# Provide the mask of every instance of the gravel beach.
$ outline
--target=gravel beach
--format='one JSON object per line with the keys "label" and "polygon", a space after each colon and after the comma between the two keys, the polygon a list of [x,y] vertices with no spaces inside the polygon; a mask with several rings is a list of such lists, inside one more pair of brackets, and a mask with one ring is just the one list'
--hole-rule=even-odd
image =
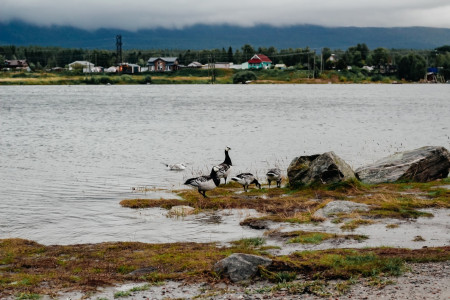
{"label": "gravel beach", "polygon": [[[140,284],[128,284],[112,288],[106,288],[95,294],[87,295],[79,293],[62,294],[58,299],[72,300],[77,299],[97,300],[104,299],[144,300],[161,299],[208,299],[227,300],[250,299],[304,299],[308,300],[321,299],[385,299],[408,300],[431,299],[441,300],[450,299],[450,262],[406,264],[408,271],[398,277],[380,278],[379,285],[375,284],[368,279],[359,279],[351,285],[348,291],[341,295],[336,292],[335,285],[343,281],[328,281],[322,291],[324,296],[319,296],[307,293],[303,294],[294,294],[289,292],[288,288],[272,289],[276,285],[266,282],[260,282],[244,285],[227,285],[222,283],[217,285],[211,286],[207,284],[186,284],[175,282],[167,282],[163,285],[149,287],[144,291],[131,292],[126,297],[125,295],[118,297],[118,293],[128,291],[135,287],[143,286]],[[301,283],[300,280],[293,283]],[[52,299],[46,297],[45,300]]]}

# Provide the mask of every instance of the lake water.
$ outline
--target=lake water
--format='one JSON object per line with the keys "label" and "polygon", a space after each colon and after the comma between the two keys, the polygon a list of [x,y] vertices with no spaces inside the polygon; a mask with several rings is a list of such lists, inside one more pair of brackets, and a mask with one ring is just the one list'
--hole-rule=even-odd
{"label": "lake water", "polygon": [[[201,215],[178,219],[167,219],[165,209],[134,210],[120,207],[120,200],[137,197],[155,198],[172,196],[156,189],[182,189],[185,179],[201,173],[208,173],[212,165],[223,162],[225,146],[231,146],[230,154],[234,167],[233,173],[254,172],[261,180],[269,167],[278,166],[285,170],[294,157],[333,151],[355,168],[395,152],[430,145],[443,146],[450,150],[450,85],[329,85],[161,85],[125,86],[0,86],[0,238],[26,238],[46,244],[67,244],[112,241],[172,242],[181,241],[220,241],[260,235],[262,233],[237,225],[253,211],[229,211],[220,216]],[[188,169],[183,172],[168,171],[163,163],[187,162]],[[154,192],[136,193],[131,187],[155,188]]]}

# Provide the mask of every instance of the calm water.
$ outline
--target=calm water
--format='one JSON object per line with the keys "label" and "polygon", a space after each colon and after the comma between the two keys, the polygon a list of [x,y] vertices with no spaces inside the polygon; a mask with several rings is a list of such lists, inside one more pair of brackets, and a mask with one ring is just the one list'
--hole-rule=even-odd
{"label": "calm water", "polygon": [[[0,238],[18,237],[30,239],[47,244],[66,244],[111,241],[171,242],[178,241],[211,241],[237,239],[261,234],[237,225],[250,211],[226,212],[227,216],[200,215],[182,219],[168,219],[164,210],[156,209],[133,210],[120,207],[119,200],[137,197],[167,197],[163,192],[135,193],[131,187],[145,187],[170,190],[180,188],[185,179],[201,173],[208,173],[211,166],[224,160],[224,146],[232,147],[230,155],[234,165],[234,174],[243,171],[254,172],[263,180],[266,169],[277,165],[284,170],[295,156],[333,151],[355,168],[397,151],[412,149],[426,145],[439,145],[450,149],[450,85],[214,85],[78,86],[0,86]],[[168,171],[162,163],[186,162],[189,168],[183,172]]]}

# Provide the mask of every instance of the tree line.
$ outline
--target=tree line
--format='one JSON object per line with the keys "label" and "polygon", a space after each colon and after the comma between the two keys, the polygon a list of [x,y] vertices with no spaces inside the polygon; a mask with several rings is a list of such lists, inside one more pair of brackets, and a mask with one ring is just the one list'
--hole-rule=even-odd
{"label": "tree line", "polygon": [[[282,64],[299,69],[308,69],[317,72],[324,70],[343,70],[350,66],[357,68],[361,68],[365,66],[370,66],[374,68],[373,72],[381,74],[395,74],[400,78],[416,81],[424,77],[427,67],[437,67],[444,78],[450,79],[450,46],[447,45],[430,50],[388,49],[381,47],[371,50],[363,43],[344,50],[325,48],[320,49],[300,48],[277,49],[273,47],[263,47],[255,48],[248,43],[237,49],[228,48],[204,50],[156,49],[148,50],[139,50],[135,49],[123,50],[123,61],[129,63],[145,66],[149,57],[177,57],[180,64],[185,66],[194,61],[204,64],[215,62],[231,62],[238,64],[248,61],[256,53],[262,53],[269,57],[274,64]],[[70,63],[79,60],[84,60],[92,62],[97,66],[108,67],[118,64],[116,51],[112,50],[51,47],[33,46],[23,46],[5,45],[0,47],[0,65],[7,59],[26,59],[33,70],[43,70],[58,67],[65,67]]]}

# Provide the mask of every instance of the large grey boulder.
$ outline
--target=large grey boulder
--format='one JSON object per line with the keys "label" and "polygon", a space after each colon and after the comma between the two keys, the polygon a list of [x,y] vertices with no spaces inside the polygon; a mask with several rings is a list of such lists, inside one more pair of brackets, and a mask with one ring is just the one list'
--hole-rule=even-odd
{"label": "large grey boulder", "polygon": [[373,184],[387,182],[392,182],[408,180],[419,182],[425,182],[447,177],[449,173],[450,165],[450,154],[448,150],[443,147],[427,146],[413,150],[397,153],[377,161],[372,164],[358,168],[356,174],[362,182]]}
{"label": "large grey boulder", "polygon": [[294,158],[290,164],[287,170],[288,179],[291,186],[308,185],[317,183],[324,184],[329,184],[354,179],[356,178],[354,172],[350,166],[333,152],[327,152],[320,155],[302,156]]}
{"label": "large grey boulder", "polygon": [[217,262],[214,266],[214,271],[218,273],[226,274],[233,282],[237,282],[249,279],[256,274],[258,270],[258,266],[267,266],[271,264],[272,260],[267,258],[255,255],[246,254],[238,253],[234,253],[228,257]]}

